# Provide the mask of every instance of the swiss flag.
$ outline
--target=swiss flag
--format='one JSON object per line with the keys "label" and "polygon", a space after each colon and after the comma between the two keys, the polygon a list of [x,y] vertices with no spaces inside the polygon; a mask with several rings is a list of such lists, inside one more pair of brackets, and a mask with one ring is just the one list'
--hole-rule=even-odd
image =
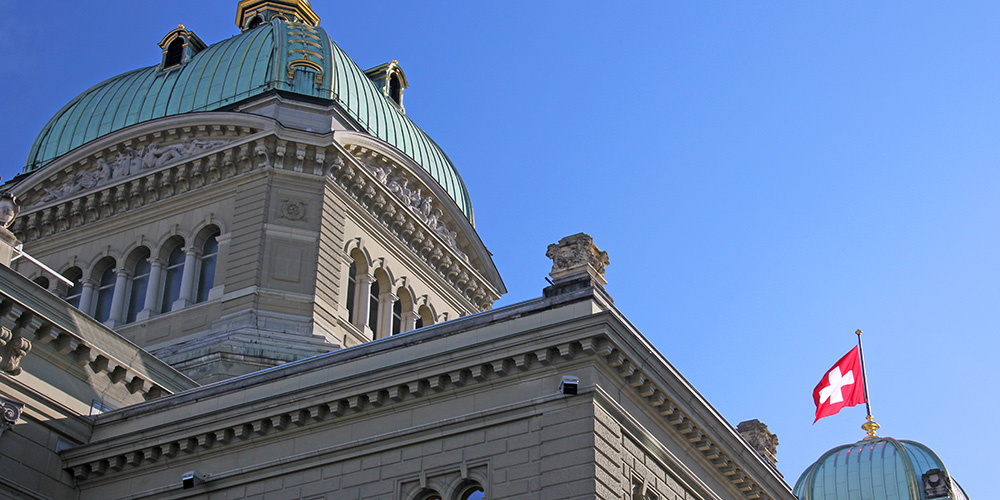
{"label": "swiss flag", "polygon": [[845,407],[858,405],[866,402],[864,390],[864,385],[859,348],[855,347],[843,357],[825,374],[820,382],[816,387],[813,394],[816,407],[816,419],[814,423],[821,418],[835,414]]}

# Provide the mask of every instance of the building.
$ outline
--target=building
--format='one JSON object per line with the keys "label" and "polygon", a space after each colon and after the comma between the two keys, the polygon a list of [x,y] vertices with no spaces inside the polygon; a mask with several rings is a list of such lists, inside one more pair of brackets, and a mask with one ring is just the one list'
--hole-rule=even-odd
{"label": "building", "polygon": [[6,432],[0,435],[0,492],[12,498],[382,498],[407,499],[530,498],[794,499],[774,464],[776,438],[757,422],[734,430],[616,309],[602,278],[609,258],[582,232],[550,246],[552,284],[537,299],[493,309],[505,286],[476,230],[471,201],[455,165],[404,112],[406,76],[396,60],[363,71],[330,39],[306,0],[241,0],[236,9],[240,35],[209,45],[182,25],[163,36],[158,63],[102,81],[70,102],[49,121],[32,147],[24,173],[2,187],[7,200],[21,209],[3,237],[7,258],[0,270]]}

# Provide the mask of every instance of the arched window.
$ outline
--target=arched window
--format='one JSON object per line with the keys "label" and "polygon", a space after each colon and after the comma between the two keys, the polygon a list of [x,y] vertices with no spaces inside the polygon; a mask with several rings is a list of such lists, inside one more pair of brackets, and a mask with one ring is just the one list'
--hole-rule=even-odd
{"label": "arched window", "polygon": [[402,93],[402,84],[399,77],[397,73],[391,73],[389,80],[389,96],[397,105],[401,105]]}
{"label": "arched window", "polygon": [[419,308],[418,313],[419,314],[416,327],[420,328],[434,324],[434,314],[428,305],[424,305]]}
{"label": "arched window", "polygon": [[214,285],[214,281],[218,252],[218,243],[217,239],[218,233],[209,237],[205,242],[202,249],[202,254],[200,258],[198,287],[195,302],[203,302],[207,300],[210,290]]}
{"label": "arched window", "polygon": [[355,316],[355,296],[357,288],[357,263],[352,260],[349,267],[348,280],[348,284],[346,292],[346,306],[348,314],[348,321],[353,324]]}
{"label": "arched window", "polygon": [[252,19],[251,20],[248,25],[248,29],[254,29],[261,25],[263,23],[263,19],[260,15],[256,16]]}
{"label": "arched window", "polygon": [[96,304],[93,317],[98,321],[103,323],[110,318],[116,280],[117,275],[115,269],[114,262],[112,259],[100,275],[96,296]]}
{"label": "arched window", "polygon": [[75,307],[79,308],[83,290],[82,279],[82,272],[78,267],[73,267],[62,274],[72,281],[73,285],[66,290],[65,297],[66,302]]}
{"label": "arched window", "polygon": [[482,500],[485,496],[484,490],[478,485],[473,485],[462,491],[462,492],[458,497],[459,500]]}
{"label": "arched window", "polygon": [[39,276],[31,280],[36,284],[42,288],[47,290],[50,286],[50,282],[48,278],[44,276]]}
{"label": "arched window", "polygon": [[396,300],[393,304],[392,309],[392,316],[391,335],[399,334],[401,330],[402,316],[402,304],[400,300]]}
{"label": "arched window", "polygon": [[369,296],[369,310],[368,325],[373,335],[377,335],[378,322],[379,300],[380,288],[377,280],[371,284]]}
{"label": "arched window", "polygon": [[167,260],[167,266],[165,272],[164,284],[161,308],[161,312],[169,312],[173,303],[178,299],[180,295],[185,259],[185,253],[182,244],[177,244],[169,254]]}
{"label": "arched window", "polygon": [[150,264],[148,254],[137,259],[133,267],[127,314],[125,323],[130,323],[135,321],[139,312],[144,308],[150,273]]}
{"label": "arched window", "polygon": [[179,37],[175,39],[168,45],[166,58],[164,64],[164,68],[169,68],[181,64],[183,58],[184,40]]}

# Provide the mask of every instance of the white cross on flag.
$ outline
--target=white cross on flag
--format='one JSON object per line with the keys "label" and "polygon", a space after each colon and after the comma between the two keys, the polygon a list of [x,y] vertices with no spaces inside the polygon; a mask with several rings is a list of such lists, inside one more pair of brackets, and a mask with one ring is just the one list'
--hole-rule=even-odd
{"label": "white cross on flag", "polygon": [[845,407],[858,405],[865,402],[864,386],[859,349],[855,347],[835,364],[824,376],[814,390],[814,401],[816,405],[816,421],[824,417],[835,414]]}

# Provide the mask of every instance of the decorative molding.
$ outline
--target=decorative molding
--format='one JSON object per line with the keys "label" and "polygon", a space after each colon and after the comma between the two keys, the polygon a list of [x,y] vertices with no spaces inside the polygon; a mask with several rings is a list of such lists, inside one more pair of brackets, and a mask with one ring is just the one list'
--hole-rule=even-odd
{"label": "decorative molding", "polygon": [[[106,374],[113,383],[121,384],[132,393],[140,393],[147,401],[169,393],[169,391],[149,381],[149,377],[74,333],[64,329],[33,311],[8,295],[6,291],[0,290],[0,325],[4,336],[11,335],[6,341],[2,369],[12,375],[17,375],[22,370],[17,365],[22,357],[31,349],[33,344],[38,348],[44,348],[70,360],[75,364],[86,367],[95,375]],[[35,338],[33,343],[21,336],[29,333]]]}
{"label": "decorative molding", "polygon": [[307,202],[299,200],[282,199],[279,206],[278,217],[294,221],[298,221],[303,220],[306,216]]}
{"label": "decorative molding", "polygon": [[0,434],[14,426],[20,418],[24,404],[19,402],[8,400],[4,398],[0,398]]}
{"label": "decorative molding", "polygon": [[403,168],[393,168],[393,161],[365,147],[346,145],[356,162],[346,162],[339,158],[334,159],[330,167],[330,179],[348,195],[362,205],[380,224],[397,237],[441,276],[447,280],[468,300],[481,310],[488,310],[500,295],[475,268],[457,243],[457,233],[449,229],[448,222],[432,196],[422,196],[421,181],[407,175]]}

